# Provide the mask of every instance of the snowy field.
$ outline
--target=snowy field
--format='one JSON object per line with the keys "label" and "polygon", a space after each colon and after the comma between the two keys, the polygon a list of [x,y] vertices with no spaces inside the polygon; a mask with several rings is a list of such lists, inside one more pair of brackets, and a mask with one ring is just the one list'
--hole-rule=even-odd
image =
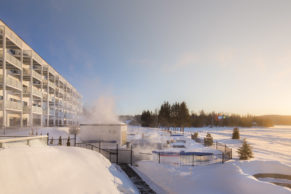
{"label": "snowy field", "polygon": [[[12,148],[0,149],[0,156],[1,160],[0,171],[0,193],[7,194],[16,194],[20,193],[35,194],[59,194],[68,193],[72,194],[121,193],[138,193],[138,191],[129,179],[119,167],[111,163],[99,153],[89,150],[75,147],[38,145],[28,146],[24,144],[18,144]],[[39,130],[39,134],[48,132],[57,137],[61,135],[64,137],[68,136],[67,129],[65,128],[58,129],[54,128],[48,128]],[[29,131],[8,131],[8,135],[28,135]]]}
{"label": "snowy field", "polygon": [[[279,179],[256,179],[253,175],[259,173],[275,173],[291,175],[291,127],[286,127],[278,126],[271,128],[240,128],[241,139],[246,138],[248,142],[252,145],[255,158],[247,161],[239,161],[237,157],[236,150],[241,144],[241,140],[234,140],[230,139],[232,134],[232,128],[192,128],[186,129],[185,137],[190,139],[190,132],[199,131],[199,137],[204,137],[208,131],[213,135],[215,141],[224,143],[233,148],[234,159],[222,164],[215,164],[204,166],[187,166],[173,165],[165,163],[159,164],[156,160],[139,161],[136,169],[143,178],[159,193],[216,193],[227,194],[262,193],[266,194],[281,193],[291,193],[291,189],[270,183],[271,182],[282,182],[291,184],[291,180]],[[158,129],[135,127],[129,127],[129,137],[130,141],[135,142],[142,141],[154,145],[159,142],[164,144],[171,137]],[[192,142],[191,144],[187,143],[185,150],[198,151],[207,151],[201,144]],[[146,149],[135,150],[150,153],[154,148],[150,146]],[[166,148],[166,150],[172,150],[175,148]]]}

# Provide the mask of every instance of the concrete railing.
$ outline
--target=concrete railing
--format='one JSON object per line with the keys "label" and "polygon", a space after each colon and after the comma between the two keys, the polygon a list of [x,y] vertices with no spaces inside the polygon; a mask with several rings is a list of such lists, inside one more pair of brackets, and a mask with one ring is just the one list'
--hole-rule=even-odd
{"label": "concrete railing", "polygon": [[6,36],[13,42],[18,46],[21,48],[22,46],[22,42],[20,38],[12,31],[8,28],[6,26],[5,30]]}
{"label": "concrete railing", "polygon": [[48,136],[33,136],[31,137],[24,137],[14,138],[4,139],[0,140],[0,148],[6,148],[13,147],[13,145],[18,145],[18,144],[22,145],[26,145],[30,146],[34,144],[35,143],[40,144],[47,145]]}
{"label": "concrete railing", "polygon": [[42,114],[43,111],[41,107],[36,106],[32,106],[32,113],[41,114]]}
{"label": "concrete railing", "polygon": [[41,81],[42,81],[42,75],[37,72],[33,70],[25,68],[23,72],[24,76],[31,76]]}
{"label": "concrete railing", "polygon": [[[6,103],[6,108],[9,109],[21,111],[22,109],[22,103],[18,102],[14,102],[14,101],[7,100]],[[1,101],[1,105],[3,103],[2,99]]]}
{"label": "concrete railing", "polygon": [[6,52],[6,60],[10,63],[21,69],[22,67],[22,65],[20,61],[11,54],[8,52]]}

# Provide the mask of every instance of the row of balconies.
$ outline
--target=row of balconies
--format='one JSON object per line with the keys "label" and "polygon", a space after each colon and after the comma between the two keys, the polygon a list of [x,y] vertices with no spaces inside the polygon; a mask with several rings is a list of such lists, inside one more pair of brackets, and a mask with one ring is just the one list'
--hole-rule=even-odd
{"label": "row of balconies", "polygon": [[[24,105],[20,102],[18,102],[7,100],[6,103],[6,109],[14,111],[23,111],[24,114],[29,114],[31,112],[35,114],[47,114],[47,109],[43,109],[42,107],[38,106],[28,106]],[[56,115],[56,113],[60,114],[60,112],[70,112],[70,110],[59,110],[52,108],[50,108],[49,111],[49,115]],[[0,100],[0,110],[3,110],[3,100]]]}
{"label": "row of balconies", "polygon": [[[17,46],[18,46],[20,51],[21,51],[22,46],[23,42],[14,32],[4,25],[1,26],[1,35],[4,35],[4,27],[5,29],[5,33],[7,38],[11,41]],[[35,51],[31,50],[22,50],[23,52],[23,57],[29,57],[33,58],[36,62],[40,64],[40,65],[45,64],[45,62]],[[21,61],[20,61],[10,53],[8,52],[6,52],[6,60],[13,65],[21,69],[22,66]],[[34,77],[42,81],[43,76],[37,73],[33,73],[34,71],[32,73]],[[53,88],[57,87],[62,84],[55,83],[57,84],[51,84],[49,85]],[[65,88],[64,93],[69,92],[67,93],[71,93],[72,89],[66,89]],[[3,57],[3,51],[2,53],[0,49],[0,58]],[[76,98],[81,98],[79,94],[75,94]],[[48,67],[44,66],[44,70],[49,71]]]}

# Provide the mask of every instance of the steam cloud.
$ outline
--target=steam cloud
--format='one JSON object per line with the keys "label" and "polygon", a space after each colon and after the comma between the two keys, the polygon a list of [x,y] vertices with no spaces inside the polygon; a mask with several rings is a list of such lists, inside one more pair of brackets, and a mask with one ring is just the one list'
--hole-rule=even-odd
{"label": "steam cloud", "polygon": [[115,112],[115,102],[113,97],[105,96],[101,96],[95,101],[88,106],[84,107],[83,114],[81,117],[81,123],[84,124],[119,124],[120,122]]}

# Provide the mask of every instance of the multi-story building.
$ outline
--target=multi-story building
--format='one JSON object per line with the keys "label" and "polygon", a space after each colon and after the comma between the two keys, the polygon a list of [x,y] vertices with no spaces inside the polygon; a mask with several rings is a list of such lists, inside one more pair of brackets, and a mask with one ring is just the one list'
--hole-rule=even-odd
{"label": "multi-story building", "polygon": [[67,81],[50,65],[44,60],[28,45],[17,35],[2,21],[0,19],[0,127],[22,127],[45,126],[57,126],[70,125],[78,123],[78,119],[81,108],[81,96],[73,86]]}

